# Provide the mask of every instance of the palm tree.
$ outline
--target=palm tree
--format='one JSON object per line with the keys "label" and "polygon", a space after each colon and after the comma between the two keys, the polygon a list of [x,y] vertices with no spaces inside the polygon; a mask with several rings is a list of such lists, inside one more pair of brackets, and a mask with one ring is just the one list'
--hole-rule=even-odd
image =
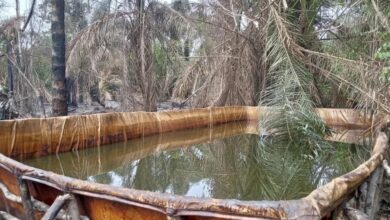
{"label": "palm tree", "polygon": [[52,0],[52,23],[51,27],[52,37],[52,72],[53,76],[52,85],[52,107],[54,116],[68,115],[67,96],[66,82],[65,75],[65,38],[64,5],[64,0]]}

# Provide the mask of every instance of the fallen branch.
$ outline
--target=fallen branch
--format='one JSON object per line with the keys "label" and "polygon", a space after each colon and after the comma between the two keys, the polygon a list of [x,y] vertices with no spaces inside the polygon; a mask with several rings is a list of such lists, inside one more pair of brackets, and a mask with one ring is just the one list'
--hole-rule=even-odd
{"label": "fallen branch", "polygon": [[64,195],[58,196],[50,207],[46,212],[42,218],[42,220],[53,220],[58,215],[60,211],[63,207],[69,200],[71,198],[70,194],[66,194]]}
{"label": "fallen branch", "polygon": [[81,218],[80,211],[78,207],[76,197],[72,194],[71,193],[68,205],[68,211],[71,219],[74,220],[80,220]]}
{"label": "fallen branch", "polygon": [[[0,190],[3,194],[7,200],[17,203],[22,204],[22,198],[11,193],[4,184],[0,183]],[[46,213],[50,207],[50,206],[44,203],[33,198],[31,198],[34,210],[35,210]],[[63,210],[61,209],[56,217],[56,219],[65,220],[69,219],[69,215]],[[81,219],[86,220],[90,219],[89,218],[85,216],[81,216]],[[0,215],[1,217],[1,213]]]}
{"label": "fallen branch", "polygon": [[380,194],[382,190],[383,175],[384,171],[383,167],[379,166],[378,166],[371,176],[370,181],[369,179],[369,184],[366,201],[366,212],[371,220],[377,219],[376,218],[376,216],[379,209]]}
{"label": "fallen branch", "polygon": [[360,210],[348,207],[344,209],[344,215],[348,218],[346,219],[355,220],[365,220],[369,219],[369,216],[365,213]]}
{"label": "fallen branch", "polygon": [[20,203],[22,203],[22,199],[19,197],[11,193],[6,187],[6,186],[1,183],[0,184],[0,189],[7,200],[9,200],[13,202]]}
{"label": "fallen branch", "polygon": [[8,213],[3,211],[0,211],[0,219],[9,220],[19,220],[19,219]]}
{"label": "fallen branch", "polygon": [[26,181],[18,177],[18,184],[20,192],[20,196],[21,198],[22,204],[26,212],[26,218],[29,220],[35,220],[34,211],[34,209],[31,197]]}

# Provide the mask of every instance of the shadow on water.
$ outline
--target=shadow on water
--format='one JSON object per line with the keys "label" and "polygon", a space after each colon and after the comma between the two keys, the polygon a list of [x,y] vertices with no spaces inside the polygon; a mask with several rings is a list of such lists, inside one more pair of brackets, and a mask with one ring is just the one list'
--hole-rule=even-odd
{"label": "shadow on water", "polygon": [[212,127],[157,135],[140,138],[121,143],[71,152],[23,161],[29,165],[73,177],[99,183],[151,191],[198,197],[208,197],[225,199],[256,200],[272,200],[295,199],[305,196],[318,186],[326,184],[333,178],[351,170],[367,158],[369,148],[360,145],[331,142],[327,142],[317,150],[284,142],[273,143],[272,139],[260,142],[254,125],[249,125],[244,122],[237,122]]}

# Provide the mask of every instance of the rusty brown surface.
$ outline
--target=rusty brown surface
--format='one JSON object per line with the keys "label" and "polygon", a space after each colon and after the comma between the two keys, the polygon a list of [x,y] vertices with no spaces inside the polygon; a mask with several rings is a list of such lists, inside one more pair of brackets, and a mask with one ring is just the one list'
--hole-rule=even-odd
{"label": "rusty brown surface", "polygon": [[12,214],[14,216],[20,219],[24,219],[26,218],[24,213],[25,213],[23,206],[21,204],[6,200],[3,196],[2,192],[0,192],[0,210],[2,210]]}
{"label": "rusty brown surface", "polygon": [[[383,133],[378,134],[371,158],[353,171],[335,179],[328,184],[314,191],[308,196],[300,200],[280,201],[246,201],[211,199],[201,199],[121,188],[78,180],[27,166],[1,154],[18,158],[23,157],[40,156],[57,152],[69,151],[74,148],[90,147],[94,145],[112,143],[143,135],[214,125],[234,121],[257,121],[260,114],[270,110],[264,108],[248,107],[224,107],[222,108],[194,109],[189,110],[153,113],[136,112],[132,113],[113,113],[83,116],[76,116],[42,119],[34,119],[0,122],[0,165],[9,169],[11,173],[0,168],[0,181],[6,184],[16,195],[19,191],[14,188],[13,175],[20,175],[23,179],[28,180],[31,193],[35,198],[48,203],[52,202],[57,194],[61,192],[73,192],[79,199],[79,203],[82,213],[94,219],[166,219],[166,215],[177,216],[183,216],[189,219],[200,219],[207,218],[216,219],[257,218],[280,219],[319,219],[333,209],[371,173],[383,161],[383,156],[387,149],[387,136]],[[360,112],[350,110],[316,109],[317,113],[328,125],[361,128],[366,128],[372,123],[366,120]],[[249,127],[248,131],[254,132],[257,130]],[[21,207],[17,207],[12,213]]]}
{"label": "rusty brown surface", "polygon": [[[111,113],[38,119],[27,119],[4,121],[0,122],[0,153],[17,159],[43,156],[49,154],[105,144],[114,143],[141,136],[200,127],[235,121],[258,121],[258,117],[265,112],[274,112],[268,108],[250,107],[214,107],[216,108],[194,109],[151,113],[143,112],[133,112]],[[333,126],[342,125],[352,127],[366,127],[370,125],[369,120],[365,120],[363,114],[357,111],[346,109],[316,109],[317,114],[328,124]]]}
{"label": "rusty brown surface", "polygon": [[1,183],[5,185],[10,192],[16,195],[20,195],[20,191],[18,187],[17,180],[16,176],[9,172],[7,170],[0,166],[0,177]]}
{"label": "rusty brown surface", "polygon": [[38,183],[31,181],[27,181],[28,183],[29,190],[32,197],[47,204],[52,204],[56,198],[58,196],[62,194],[63,194],[63,192],[57,189]]}
{"label": "rusty brown surface", "polygon": [[165,214],[158,212],[133,206],[130,206],[122,203],[116,202],[108,202],[107,200],[99,199],[91,197],[82,197],[82,203],[85,208],[88,215],[91,220],[96,219],[107,219],[130,220],[146,219],[155,220],[161,220],[167,218]]}
{"label": "rusty brown surface", "polygon": [[33,157],[37,157],[58,152],[65,152],[70,150],[106,144],[114,143],[144,135],[149,135],[192,128],[195,128],[234,121],[256,121],[260,109],[253,107],[227,107],[223,108],[191,109],[189,110],[149,113],[145,112],[135,112],[109,113],[89,115],[59,117],[55,118],[33,119],[27,119],[4,121],[0,122],[0,153],[17,159]]}
{"label": "rusty brown surface", "polygon": [[[7,211],[5,212],[11,213],[16,217],[20,219],[24,219],[26,218],[25,213],[25,211],[22,204],[8,199],[0,189],[0,210]],[[20,196],[20,191],[18,187],[18,183],[15,175],[14,175],[7,170],[6,170],[2,167],[0,167],[0,183],[4,185],[10,193],[11,193],[17,196]]]}

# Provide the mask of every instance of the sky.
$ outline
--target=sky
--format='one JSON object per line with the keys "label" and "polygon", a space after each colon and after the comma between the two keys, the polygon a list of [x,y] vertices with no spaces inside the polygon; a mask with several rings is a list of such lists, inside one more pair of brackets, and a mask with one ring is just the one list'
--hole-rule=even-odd
{"label": "sky", "polygon": [[[15,16],[16,16],[15,4],[15,0],[3,0],[1,1],[5,2],[6,7],[0,11],[0,20]],[[32,1],[33,0],[19,0],[20,4],[20,14],[23,15],[28,13],[30,9]],[[158,0],[161,2],[166,3],[170,3],[174,0]],[[43,0],[37,0],[37,6],[41,1]],[[91,1],[95,1],[97,0],[93,0]],[[193,2],[194,0],[190,1]]]}
{"label": "sky", "polygon": [[[5,4],[5,8],[1,9],[0,13],[0,19],[3,19],[11,17],[16,16],[15,1],[16,0],[3,0],[3,1]],[[29,9],[31,6],[32,0],[19,0],[20,4],[20,15],[27,14]],[[40,2],[40,0],[37,1]]]}

